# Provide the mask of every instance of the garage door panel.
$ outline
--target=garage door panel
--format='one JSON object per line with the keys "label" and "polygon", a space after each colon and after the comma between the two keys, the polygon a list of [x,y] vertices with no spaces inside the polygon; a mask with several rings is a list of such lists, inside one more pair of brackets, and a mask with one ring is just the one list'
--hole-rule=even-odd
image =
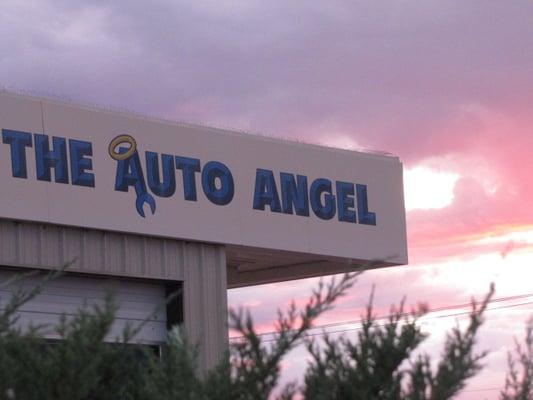
{"label": "garage door panel", "polygon": [[[44,295],[40,294],[35,300],[20,307],[20,311],[33,312],[57,313],[58,310],[68,315],[76,315],[81,308],[92,312],[94,306],[104,307],[105,301],[101,299],[90,299],[57,295]],[[141,321],[146,319],[157,321],[161,321],[166,319],[165,309],[153,303],[146,303],[122,301],[115,300],[119,308],[117,315],[117,319],[126,314],[128,319]],[[3,309],[5,303],[11,294],[9,291],[0,291],[0,309]]]}
{"label": "garage door panel", "polygon": [[[18,325],[25,330],[31,323],[35,325],[47,325],[46,337],[58,338],[53,328],[57,325],[62,314],[66,315],[68,320],[83,307],[90,311],[94,305],[103,306],[105,295],[111,291],[118,306],[115,320],[111,331],[106,340],[113,341],[122,335],[123,330],[128,322],[136,327],[148,318],[139,333],[136,341],[153,344],[166,342],[166,334],[165,285],[134,281],[77,276],[61,276],[47,283],[40,294],[20,308]],[[27,277],[14,285],[29,290],[42,280],[44,275]],[[1,287],[0,292],[0,308],[4,308],[11,295],[13,288]],[[12,272],[0,271],[0,285],[14,275]]]}
{"label": "garage door panel", "polygon": [[[18,316],[17,326],[26,331],[31,326],[40,327],[40,333],[47,338],[52,339],[60,339],[56,328],[61,314],[53,314],[33,312],[20,312]],[[138,334],[132,341],[136,343],[151,344],[160,344],[166,342],[166,322],[158,321],[150,321],[143,325]],[[140,321],[135,321],[123,319],[116,319],[110,331],[105,340],[109,342],[114,342],[121,339],[125,328],[128,323],[134,327],[139,326]],[[73,317],[67,317],[67,321]]]}

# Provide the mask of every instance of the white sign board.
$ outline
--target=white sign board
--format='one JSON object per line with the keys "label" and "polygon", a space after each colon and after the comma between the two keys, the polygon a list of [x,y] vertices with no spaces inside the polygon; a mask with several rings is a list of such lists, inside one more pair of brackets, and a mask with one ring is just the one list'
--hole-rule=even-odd
{"label": "white sign board", "polygon": [[122,113],[109,112],[0,92],[0,127],[3,133],[0,148],[0,218],[7,218],[183,239],[363,260],[386,260],[392,264],[407,263],[407,257],[402,176],[402,166],[398,158],[322,147],[197,126],[152,120]]}

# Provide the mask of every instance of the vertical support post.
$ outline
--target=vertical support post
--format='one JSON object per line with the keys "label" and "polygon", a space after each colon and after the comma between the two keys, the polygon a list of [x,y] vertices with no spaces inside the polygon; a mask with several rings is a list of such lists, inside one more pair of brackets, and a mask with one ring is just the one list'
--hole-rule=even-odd
{"label": "vertical support post", "polygon": [[185,333],[190,343],[198,345],[198,363],[201,372],[205,372],[213,367],[222,359],[228,346],[227,282],[225,248],[220,245],[210,245],[198,243],[187,243],[185,247],[185,265],[183,289],[183,312]]}

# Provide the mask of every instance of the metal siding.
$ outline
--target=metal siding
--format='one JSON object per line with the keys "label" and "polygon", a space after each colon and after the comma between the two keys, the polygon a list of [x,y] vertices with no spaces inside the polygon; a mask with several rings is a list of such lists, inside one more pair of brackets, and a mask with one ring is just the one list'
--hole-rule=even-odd
{"label": "metal siding", "polygon": [[[157,280],[172,281],[183,281],[184,292],[183,299],[184,328],[189,341],[199,346],[199,366],[204,371],[213,366],[220,360],[227,348],[227,291],[226,258],[224,246],[126,234],[0,219],[0,265],[30,268],[53,269],[74,260],[68,271],[127,278],[140,278]],[[97,277],[74,277],[71,281],[88,287],[74,290],[74,295],[80,289],[79,298],[83,298],[85,291],[100,285],[96,284]],[[32,310],[26,310],[26,322],[38,323],[50,318]],[[149,325],[142,333],[144,341],[159,340],[153,324]],[[80,304],[77,297],[62,296],[59,303],[66,306],[70,303]],[[127,319],[119,318],[115,331],[120,332]],[[119,279],[112,279],[119,286],[131,281]],[[164,284],[158,283],[163,294],[160,300],[164,299]],[[134,301],[131,311],[142,304]],[[103,298],[104,293],[100,292],[96,297]],[[154,305],[154,301],[149,301],[150,306]],[[142,312],[149,312],[141,307]]]}
{"label": "metal siding", "polygon": [[187,335],[193,342],[198,344],[202,350],[199,356],[200,369],[205,370],[217,364],[227,347],[227,286],[225,260],[225,252],[223,247],[207,246],[189,242],[186,246],[186,264],[184,286],[184,308],[185,330]]}
{"label": "metal siding", "polygon": [[[122,234],[106,232],[105,235],[105,244],[104,248],[106,272],[117,274],[125,274],[126,265],[125,238]],[[131,271],[134,276],[136,271],[136,270],[132,267]]]}
{"label": "metal siding", "polygon": [[152,238],[135,235],[44,224],[13,221],[0,219],[0,265],[48,269],[56,268],[73,261],[70,271],[83,272],[118,276],[170,280],[184,280],[184,245],[182,241],[157,238]]}
{"label": "metal siding", "polygon": [[42,243],[41,230],[41,225],[37,224],[20,224],[16,225],[18,232],[18,246],[19,244],[18,253],[19,263],[25,265],[43,265],[41,262],[41,247]]}
{"label": "metal siding", "polygon": [[1,253],[0,257],[7,263],[17,263],[18,257],[18,232],[14,222],[4,220],[0,222],[0,249]]}
{"label": "metal siding", "polygon": [[48,266],[52,266],[59,260],[63,258],[62,255],[64,247],[63,238],[63,233],[60,227],[51,225],[47,226],[43,226],[40,231],[41,251],[42,251],[41,258],[41,264]]}
{"label": "metal siding", "polygon": [[144,238],[143,243],[143,251],[146,265],[149,262],[156,266],[157,266],[157,271],[153,271],[163,275],[165,272],[163,261],[164,241],[151,238]]}
{"label": "metal siding", "polygon": [[87,271],[91,271],[95,272],[100,271],[104,272],[106,263],[105,256],[105,232],[86,230],[81,232],[81,243],[83,246],[84,251],[79,255],[80,259],[80,269]]}
{"label": "metal siding", "polygon": [[68,260],[75,260],[73,264],[73,268],[80,268],[83,257],[82,256],[84,252],[84,237],[81,230],[78,229],[68,228],[61,229],[62,237],[62,258]]}
{"label": "metal siding", "polygon": [[146,263],[145,254],[144,242],[144,238],[132,236],[130,237],[123,238],[124,252],[124,264],[123,269],[126,270],[126,268],[129,272],[139,276],[143,276],[144,270],[144,264]]}

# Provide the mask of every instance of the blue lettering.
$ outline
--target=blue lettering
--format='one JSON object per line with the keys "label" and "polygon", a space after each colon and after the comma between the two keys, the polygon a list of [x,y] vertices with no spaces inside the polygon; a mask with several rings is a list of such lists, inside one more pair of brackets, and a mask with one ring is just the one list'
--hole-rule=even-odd
{"label": "blue lettering", "polygon": [[281,212],[281,207],[276,185],[272,171],[257,168],[256,172],[255,189],[254,191],[253,208],[257,210],[264,210],[267,204],[272,212]]}
{"label": "blue lettering", "polygon": [[369,225],[376,225],[376,216],[374,212],[368,212],[367,186],[362,184],[356,184],[357,198],[357,203],[359,223]]}
{"label": "blue lettering", "polygon": [[357,222],[356,216],[356,212],[352,209],[350,209],[354,207],[354,198],[352,197],[354,194],[354,185],[348,182],[336,181],[336,193],[337,199],[338,217],[339,221],[355,223]]}
{"label": "blue lettering", "polygon": [[[115,184],[115,190],[118,191],[129,192],[129,186],[134,186],[139,192],[146,193],[146,186],[143,173],[142,168],[137,151],[135,151],[131,156],[126,159],[118,161]],[[129,149],[122,147],[118,150],[121,154],[126,152]]]}
{"label": "blue lettering", "polygon": [[176,164],[176,168],[182,170],[184,196],[185,200],[193,201],[197,201],[195,174],[195,173],[200,171],[200,160],[193,158],[175,156],[175,160]]}
{"label": "blue lettering", "polygon": [[92,170],[92,158],[88,158],[93,156],[92,144],[89,142],[71,139],[69,139],[69,143],[70,165],[72,184],[75,185],[90,187],[95,187],[95,178],[93,173],[86,172]]}
{"label": "blue lettering", "polygon": [[[202,188],[207,198],[213,203],[219,205],[227,205],[233,199],[234,193],[234,181],[231,172],[225,164],[214,161],[210,161],[202,168]],[[221,183],[218,189],[216,184],[217,180]]]}
{"label": "blue lettering", "polygon": [[146,151],[147,180],[148,186],[155,195],[162,197],[170,197],[176,192],[176,187],[174,157],[170,155],[164,154],[162,156],[163,182],[160,181],[159,165],[158,160],[158,154],[156,153]]}
{"label": "blue lettering", "polygon": [[297,175],[297,183],[293,174],[281,172],[280,175],[282,202],[282,212],[288,214],[293,214],[293,205],[297,215],[304,216],[309,216],[309,205],[308,194],[307,177],[302,175]]}
{"label": "blue lettering", "polygon": [[50,169],[54,167],[54,172],[55,182],[67,184],[69,183],[68,172],[68,167],[66,141],[64,138],[56,137],[52,137],[53,150],[49,150],[49,143],[48,136],[43,134],[34,134],[35,149],[36,167],[37,179],[44,181],[51,181],[51,174]]}
{"label": "blue lettering", "polygon": [[18,131],[3,129],[2,134],[3,143],[11,145],[10,146],[12,169],[12,177],[27,178],[27,168],[25,147],[32,147],[32,139],[30,133]]}
{"label": "blue lettering", "polygon": [[[332,185],[330,180],[322,178],[320,178],[313,181],[310,190],[310,197],[311,207],[316,216],[324,220],[328,220],[334,217],[336,212],[335,201],[335,197],[332,193]],[[322,194],[324,194],[324,204],[322,204]]]}

